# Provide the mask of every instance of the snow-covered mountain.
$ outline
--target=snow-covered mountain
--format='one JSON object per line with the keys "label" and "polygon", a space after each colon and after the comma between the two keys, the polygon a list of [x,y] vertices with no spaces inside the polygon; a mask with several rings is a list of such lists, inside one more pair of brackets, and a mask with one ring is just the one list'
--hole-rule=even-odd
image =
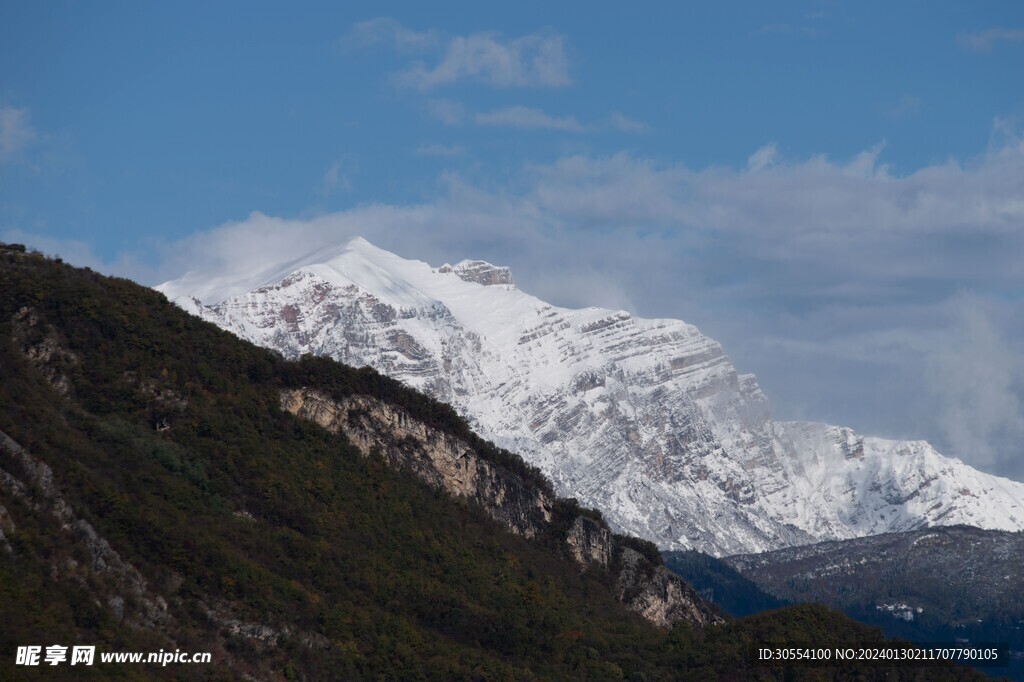
{"label": "snow-covered mountain", "polygon": [[696,548],[717,555],[756,552],[804,543],[940,525],[963,524],[1002,530],[1024,530],[1024,484],[986,474],[938,453],[924,441],[892,441],[858,436],[849,429],[818,424],[775,422],[754,375],[739,375],[720,345],[683,321],[637,319],[625,311],[591,308],[576,310],[554,307],[515,288],[510,270],[475,260],[436,268],[389,253],[359,239],[238,279],[189,276],[157,287],[179,305],[255,343],[295,356],[305,353],[328,355],[354,366],[368,365],[453,405],[483,435],[540,467],[563,493],[602,510],[613,526],[649,539],[666,549]]}

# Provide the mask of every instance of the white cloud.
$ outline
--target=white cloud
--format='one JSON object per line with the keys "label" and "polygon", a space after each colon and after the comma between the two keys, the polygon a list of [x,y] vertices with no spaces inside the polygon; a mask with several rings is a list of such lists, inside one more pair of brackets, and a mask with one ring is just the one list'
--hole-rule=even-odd
{"label": "white cloud", "polygon": [[[458,174],[444,176],[442,197],[418,207],[424,220],[459,243],[476,231],[489,237],[513,223],[518,231],[529,224],[536,235],[551,231],[572,235],[561,248],[575,248],[578,236],[594,229],[630,242],[638,231],[675,243],[698,238],[720,250],[722,258],[777,264],[784,269],[771,273],[775,287],[785,294],[796,291],[846,300],[876,296],[918,279],[1014,287],[1024,278],[1024,259],[1018,258],[1024,238],[1024,201],[1020,194],[1020,180],[1024,175],[1024,142],[1018,141],[964,164],[951,161],[894,177],[880,161],[880,145],[839,163],[819,156],[796,162],[782,159],[771,145],[754,152],[746,170],[713,167],[699,171],[624,154],[600,158],[577,156],[563,158],[551,164],[525,167],[511,190],[483,190]],[[380,216],[407,210],[401,207],[379,206],[335,215],[346,223],[356,214]]]}
{"label": "white cloud", "polygon": [[528,129],[543,129],[558,130],[566,132],[584,132],[588,130],[574,117],[562,117],[552,116],[539,109],[522,106],[512,106],[488,112],[474,114],[473,121],[478,125],[514,127]]}
{"label": "white cloud", "polygon": [[37,135],[30,122],[28,109],[4,106],[0,109],[0,162],[11,160],[21,151],[27,147],[36,139]]}
{"label": "white cloud", "polygon": [[408,28],[391,18],[382,17],[356,23],[349,32],[337,40],[337,45],[341,50],[352,51],[384,44],[401,53],[437,53],[437,58],[430,63],[420,59],[393,76],[397,85],[423,91],[427,91],[465,81],[474,82],[499,88],[528,87],[557,88],[567,86],[571,82],[563,37],[550,31],[541,31],[510,39],[496,32],[477,32],[461,36],[445,37],[433,30],[419,32]]}
{"label": "white cloud", "polygon": [[[905,176],[892,176],[880,162],[881,147],[872,148],[843,163],[819,157],[795,162],[780,159],[770,146],[757,151],[749,168],[740,171],[715,167],[697,171],[681,165],[664,165],[626,154],[600,158],[581,156],[563,158],[552,164],[526,167],[515,183],[519,190],[483,190],[455,173],[443,177],[443,195],[416,208],[416,214],[436,245],[476,244],[485,247],[490,239],[512,240],[503,230],[537,236],[556,233],[566,238],[552,253],[576,250],[580,236],[599,231],[602,243],[658,243],[654,251],[702,245],[707,262],[687,276],[710,278],[723,262],[753,267],[749,277],[771,277],[773,291],[781,297],[795,295],[842,301],[876,298],[889,291],[909,296],[900,287],[920,281],[971,282],[976,285],[1011,288],[1024,279],[1024,262],[1018,257],[1024,238],[1024,201],[1020,197],[1020,179],[1024,174],[1024,143],[1018,142],[963,165],[953,162],[927,167]],[[354,224],[370,215],[396,229],[402,224],[383,217],[406,214],[408,207],[374,206],[315,219],[317,225]],[[764,287],[752,282],[748,290],[734,283],[729,296],[745,296]],[[366,223],[367,233],[378,223]]]}
{"label": "white cloud", "polygon": [[352,188],[350,174],[345,168],[349,165],[346,160],[337,160],[328,168],[323,177],[319,188],[319,192],[323,197],[327,197],[340,190],[346,192],[351,191]]}
{"label": "white cloud", "polygon": [[431,117],[447,125],[461,125],[464,121],[466,117],[465,109],[461,103],[446,99],[433,99],[426,102],[427,110]]}
{"label": "white cloud", "polygon": [[846,175],[857,178],[881,180],[889,179],[889,167],[885,164],[880,165],[878,161],[885,146],[884,141],[873,147],[858,153],[843,167],[843,171]]}
{"label": "white cloud", "polygon": [[399,86],[426,91],[464,81],[476,82],[495,87],[534,87],[555,88],[567,86],[571,83],[563,37],[549,31],[536,32],[517,38],[509,39],[496,32],[477,32],[466,35],[443,38],[437,31],[413,31],[391,18],[382,17],[356,23],[350,31],[336,41],[339,48],[348,51],[364,49],[380,44],[388,45],[400,53],[439,52],[433,63],[417,61],[395,75],[394,80]]}
{"label": "white cloud", "polygon": [[430,117],[449,126],[460,126],[468,122],[478,126],[505,127],[527,130],[553,130],[574,133],[591,133],[612,128],[630,132],[640,132],[647,129],[645,125],[617,114],[612,114],[606,124],[583,124],[574,116],[559,116],[550,114],[539,108],[515,105],[482,112],[468,112],[462,103],[444,98],[436,98],[426,101],[426,110]]}
{"label": "white cloud", "polygon": [[997,44],[1002,42],[1015,43],[1024,42],[1024,29],[1012,29],[1001,27],[997,27],[975,32],[959,34],[956,39],[959,46],[970,51],[981,52],[991,52]]}
{"label": "white cloud", "polygon": [[922,105],[922,100],[918,97],[904,93],[899,98],[896,102],[883,104],[878,109],[882,115],[888,118],[896,120],[905,119],[916,117],[919,113]]}
{"label": "white cloud", "polygon": [[356,23],[348,33],[340,38],[337,42],[338,47],[344,50],[354,50],[361,49],[384,43],[402,52],[411,51],[422,51],[436,46],[439,42],[439,37],[435,31],[416,32],[403,26],[392,18],[380,17],[373,19]]}
{"label": "white cloud", "polygon": [[[1021,455],[1020,443],[1024,441],[1024,357],[1018,348],[1012,348],[994,320],[1001,316],[991,314],[994,306],[989,302],[968,296],[957,296],[949,302],[955,321],[949,328],[948,343],[929,357],[929,386],[940,408],[939,424],[954,452],[961,454],[963,458],[989,468],[1010,463],[1011,455]],[[1011,312],[1019,317],[1024,313],[1024,306],[1019,305]],[[1004,449],[1008,443],[1018,444],[1015,452]]]}
{"label": "white cloud", "polygon": [[609,117],[609,125],[614,129],[630,133],[640,133],[648,131],[648,127],[645,123],[629,117],[619,112],[613,112]]}
{"label": "white cloud", "polygon": [[757,172],[769,167],[777,160],[778,156],[777,146],[773,143],[760,148],[748,158],[747,165],[747,169],[752,172]]}
{"label": "white cloud", "polygon": [[499,33],[483,32],[453,38],[449,41],[439,62],[431,67],[420,61],[396,76],[396,82],[400,85],[424,91],[466,80],[497,87],[562,87],[570,84],[562,36],[546,33],[536,33],[512,40],[503,39]]}
{"label": "white cloud", "polygon": [[455,157],[465,154],[465,149],[459,145],[445,145],[437,143],[430,144],[422,144],[415,150],[415,154],[421,156],[444,157]]}

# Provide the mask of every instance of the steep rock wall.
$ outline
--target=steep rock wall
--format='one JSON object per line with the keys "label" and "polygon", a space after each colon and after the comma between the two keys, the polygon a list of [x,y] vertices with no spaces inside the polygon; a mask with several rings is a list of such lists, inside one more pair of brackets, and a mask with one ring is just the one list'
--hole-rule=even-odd
{"label": "steep rock wall", "polygon": [[[483,459],[467,443],[415,419],[402,409],[367,396],[351,396],[337,402],[318,390],[288,389],[281,392],[280,402],[282,409],[336,433],[343,434],[366,456],[376,452],[394,467],[411,471],[426,483],[455,497],[473,501],[511,532],[533,539],[545,531],[553,521],[554,500],[507,470]],[[567,551],[584,570],[618,570],[615,582],[618,597],[628,608],[660,627],[668,627],[680,621],[698,626],[721,621],[689,585],[663,567],[655,566],[639,553],[627,547],[621,549],[618,562],[613,561],[617,548],[612,534],[606,525],[581,514],[574,519],[565,537]]]}
{"label": "steep rock wall", "polygon": [[474,501],[511,532],[532,538],[552,520],[552,500],[544,493],[528,486],[518,476],[481,459],[468,444],[443,432],[429,427],[392,405],[364,396],[353,396],[342,402],[335,402],[320,392],[307,390],[287,390],[280,395],[283,410],[314,422],[336,433],[342,433],[366,455],[377,450],[392,466],[409,470],[434,488],[442,489],[455,497]]}

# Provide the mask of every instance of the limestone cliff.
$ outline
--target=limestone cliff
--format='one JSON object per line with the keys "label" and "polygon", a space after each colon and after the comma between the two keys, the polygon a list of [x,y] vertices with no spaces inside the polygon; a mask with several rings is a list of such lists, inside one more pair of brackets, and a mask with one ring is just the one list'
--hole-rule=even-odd
{"label": "limestone cliff", "polygon": [[[473,502],[511,532],[530,538],[537,537],[552,527],[556,501],[512,472],[484,459],[466,442],[425,424],[398,407],[367,396],[351,396],[337,401],[319,391],[308,389],[282,390],[280,401],[282,409],[344,436],[365,455],[378,454],[394,467],[410,471],[426,483],[455,497]],[[689,585],[662,566],[655,566],[638,552],[627,547],[617,548],[612,533],[604,523],[584,515],[574,518],[565,536],[566,551],[583,569],[618,572],[614,577],[618,597],[630,609],[658,626],[668,627],[680,621],[699,626],[721,621]]]}
{"label": "limestone cliff", "polygon": [[649,621],[661,627],[669,627],[678,622],[687,622],[697,624],[720,622],[720,618],[711,613],[707,606],[691,586],[663,566],[653,566],[641,553],[624,546],[621,550],[620,565],[616,585],[618,598],[631,610],[641,615]]}
{"label": "limestone cliff", "polygon": [[430,428],[395,406],[364,396],[353,396],[342,402],[335,402],[320,392],[308,390],[289,390],[282,393],[280,406],[287,411],[315,422],[331,431],[342,433],[365,454],[377,451],[393,466],[410,470],[432,487],[444,490],[454,497],[468,499],[477,503],[510,531],[532,538],[552,520],[552,501],[546,494],[526,485],[519,477],[480,458],[468,444],[441,431]]}

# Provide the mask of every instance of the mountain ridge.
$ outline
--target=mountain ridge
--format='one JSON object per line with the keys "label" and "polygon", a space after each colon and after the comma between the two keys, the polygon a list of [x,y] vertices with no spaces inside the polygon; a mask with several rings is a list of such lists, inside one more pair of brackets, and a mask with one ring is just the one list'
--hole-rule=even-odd
{"label": "mountain ridge", "polygon": [[[817,602],[833,607],[860,621],[882,627],[887,635],[919,642],[937,641],[1008,642],[1011,655],[1010,668],[999,672],[1024,681],[1024,573],[1021,569],[1021,558],[1024,554],[1024,533],[984,530],[963,526],[945,526],[900,533],[891,533],[779,550],[762,554],[730,556],[719,560],[771,595],[792,602]],[[671,566],[671,557],[666,554],[666,563]]]}
{"label": "mountain ridge", "polygon": [[[355,365],[368,365],[452,405],[489,439],[520,454],[551,478],[559,492],[602,510],[613,527],[655,541],[662,549],[699,549],[719,556],[926,526],[933,523],[961,523],[1006,530],[1024,529],[1024,485],[977,471],[921,442],[866,439],[845,428],[818,424],[773,422],[768,402],[753,375],[736,371],[721,345],[680,320],[636,318],[624,310],[559,308],[518,290],[508,269],[481,261],[475,271],[488,273],[486,286],[465,278],[451,266],[436,268],[389,253],[359,238],[303,257],[301,266],[282,276],[294,261],[242,294],[255,280],[216,290],[221,301],[210,304],[187,293],[188,289],[211,291],[192,276],[157,287],[181,306],[249,340],[294,357],[306,353],[327,355]],[[835,485],[822,486],[826,470]]]}

